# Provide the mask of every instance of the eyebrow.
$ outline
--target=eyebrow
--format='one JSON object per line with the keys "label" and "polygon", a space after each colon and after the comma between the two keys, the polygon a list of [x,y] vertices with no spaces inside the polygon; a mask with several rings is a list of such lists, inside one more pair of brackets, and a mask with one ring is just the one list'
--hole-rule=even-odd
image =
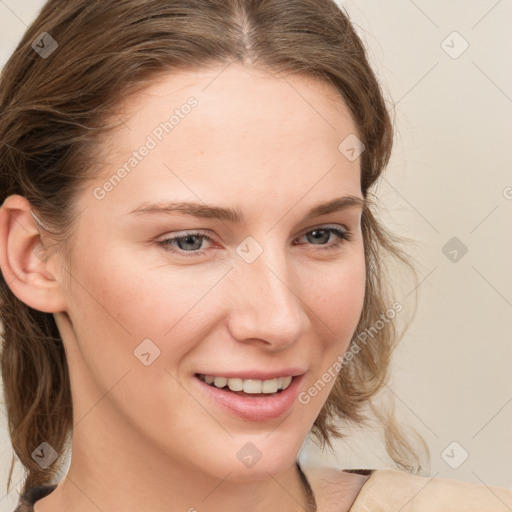
{"label": "eyebrow", "polygon": [[[171,214],[178,213],[185,214],[201,218],[214,219],[235,223],[239,223],[244,220],[243,215],[240,210],[199,203],[189,202],[160,202],[158,203],[143,203],[129,213],[141,215],[146,214]],[[358,207],[362,208],[366,201],[361,197],[349,195],[334,199],[327,202],[317,204],[306,213],[306,219],[332,213],[350,208]]]}

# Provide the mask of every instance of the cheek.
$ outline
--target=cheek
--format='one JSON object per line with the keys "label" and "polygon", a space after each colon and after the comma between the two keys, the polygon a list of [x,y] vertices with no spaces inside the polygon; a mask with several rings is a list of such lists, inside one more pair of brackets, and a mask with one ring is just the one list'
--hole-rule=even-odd
{"label": "cheek", "polygon": [[366,274],[365,275],[364,252],[361,257],[350,264],[340,266],[339,272],[325,276],[323,292],[318,294],[314,298],[314,306],[317,319],[318,331],[325,334],[315,339],[315,347],[311,354],[310,373],[298,398],[299,405],[306,408],[308,412],[307,417],[312,421],[317,417],[325,403],[337,379],[343,357],[347,350],[360,318],[364,302]]}
{"label": "cheek", "polygon": [[[192,267],[174,268],[161,263],[157,266],[131,252],[118,248],[104,248],[101,259],[89,253],[90,260],[99,262],[94,266],[77,263],[72,271],[73,283],[70,308],[75,329],[85,351],[96,351],[100,345],[104,356],[132,365],[134,358],[133,352],[143,340],[151,339],[161,352],[172,352],[172,359],[177,359],[192,349],[192,342],[205,323],[204,307],[210,303],[208,295],[225,273],[225,269],[221,268],[200,271]],[[86,287],[80,283],[87,283]]]}
{"label": "cheek", "polygon": [[341,341],[351,337],[358,323],[364,301],[366,276],[365,271],[364,254],[362,250],[349,261],[343,262],[334,270],[325,273],[316,294],[312,298],[312,306],[318,316],[324,323],[329,334],[328,338],[333,342],[335,338]]}
{"label": "cheek", "polygon": [[309,405],[313,414],[318,414],[323,403],[327,398],[334,384],[339,364],[345,353],[356,330],[361,314],[364,302],[366,275],[364,252],[362,246],[342,262],[334,272],[326,272],[321,281],[323,287],[318,287],[318,292],[314,297],[311,306],[315,314],[310,317],[315,318],[317,333],[314,350],[311,356],[311,372],[307,383],[306,402],[300,402]]}

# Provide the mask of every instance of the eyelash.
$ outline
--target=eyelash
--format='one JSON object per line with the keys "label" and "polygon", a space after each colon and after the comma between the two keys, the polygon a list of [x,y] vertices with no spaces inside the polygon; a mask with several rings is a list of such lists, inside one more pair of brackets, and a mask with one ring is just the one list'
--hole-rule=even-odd
{"label": "eyelash", "polygon": [[[204,256],[206,250],[185,251],[175,248],[171,243],[181,239],[184,239],[190,236],[199,237],[206,239],[211,242],[213,241],[211,237],[200,231],[187,231],[182,235],[168,238],[157,242],[164,250],[186,257]],[[319,250],[333,250],[338,248],[346,242],[350,241],[352,238],[352,233],[348,230],[339,230],[341,229],[325,226],[319,226],[302,234],[299,238],[315,231],[327,231],[336,235],[340,238],[335,242],[329,245],[321,244],[319,245],[326,245]]]}

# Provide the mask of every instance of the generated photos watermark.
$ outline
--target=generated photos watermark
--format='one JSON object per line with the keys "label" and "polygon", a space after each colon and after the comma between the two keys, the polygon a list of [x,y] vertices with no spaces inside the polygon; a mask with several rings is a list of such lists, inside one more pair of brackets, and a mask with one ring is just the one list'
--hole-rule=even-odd
{"label": "generated photos watermark", "polygon": [[338,356],[336,360],[319,379],[306,390],[300,393],[298,397],[299,402],[304,405],[308,404],[312,398],[318,395],[331,381],[335,379],[343,367],[347,365],[361,350],[360,342],[364,345],[368,344],[369,339],[373,339],[397,314],[402,311],[403,307],[400,302],[395,302],[385,313],[381,313],[380,318],[374,324],[358,334],[344,354]]}

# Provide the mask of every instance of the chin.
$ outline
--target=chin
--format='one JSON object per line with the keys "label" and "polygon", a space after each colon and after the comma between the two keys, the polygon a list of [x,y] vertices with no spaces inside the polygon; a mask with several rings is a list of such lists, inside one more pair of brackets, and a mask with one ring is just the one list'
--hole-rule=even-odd
{"label": "chin", "polygon": [[233,439],[235,447],[231,450],[223,451],[223,458],[225,474],[230,473],[229,479],[233,481],[248,481],[268,478],[269,474],[278,475],[296,464],[298,454],[303,443],[303,439],[292,439],[290,435],[274,432],[268,432],[263,435],[255,436],[240,436]]}

